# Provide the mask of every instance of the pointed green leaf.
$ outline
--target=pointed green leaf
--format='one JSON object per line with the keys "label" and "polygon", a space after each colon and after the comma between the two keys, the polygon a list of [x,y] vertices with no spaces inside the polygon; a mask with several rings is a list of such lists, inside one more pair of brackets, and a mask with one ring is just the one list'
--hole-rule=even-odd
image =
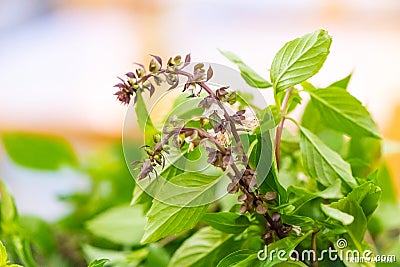
{"label": "pointed green leaf", "polygon": [[263,78],[248,66],[237,56],[234,53],[226,51],[220,51],[222,55],[223,55],[232,62],[236,64],[238,67],[241,73],[241,75],[246,82],[248,84],[253,87],[258,88],[268,88],[272,86],[270,82]]}
{"label": "pointed green leaf", "polygon": [[311,96],[311,100],[320,113],[323,114],[324,122],[328,127],[355,137],[366,136],[377,138],[382,138],[377,127],[366,108],[362,105],[360,101],[358,100],[345,90],[335,87],[330,87],[328,88],[309,91]]}
{"label": "pointed green leaf", "polygon": [[325,30],[318,30],[316,31],[305,35],[299,38],[293,40],[287,43],[279,50],[274,59],[271,66],[270,77],[276,92],[282,91],[306,80],[316,74],[321,68],[327,57],[331,43],[331,38]]}
{"label": "pointed green leaf", "polygon": [[350,74],[342,79],[337,81],[333,83],[329,86],[327,87],[338,87],[343,89],[347,89],[347,88],[352,76],[352,73],[350,73]]}
{"label": "pointed green leaf", "polygon": [[[201,204],[204,203],[210,203],[210,196],[214,193],[210,190],[210,186],[217,177],[213,176],[208,176],[198,173],[183,173],[170,179],[170,183],[185,187],[183,190],[179,190],[179,187],[175,188],[166,183],[161,187],[158,195],[164,202],[157,201],[158,196],[153,200],[153,204],[147,215],[148,219],[145,228],[145,233],[142,239],[141,243],[148,243],[153,242],[170,235],[178,234],[195,226],[207,210],[209,204]],[[176,203],[173,205],[167,204],[163,202]]]}
{"label": "pointed green leaf", "polygon": [[251,223],[246,216],[237,214],[232,212],[219,212],[217,213],[208,213],[203,216],[202,221],[214,228],[223,232],[237,234],[242,232],[249,227]]}
{"label": "pointed green leaf", "polygon": [[183,242],[183,243],[176,251],[172,257],[168,266],[173,267],[177,266],[182,267],[203,267],[216,266],[221,259],[238,248],[233,240],[233,235],[220,232],[210,227],[206,227],[201,229],[192,236]]}
{"label": "pointed green leaf", "polygon": [[341,158],[339,154],[332,150],[327,146],[316,136],[307,129],[300,126],[300,146],[304,168],[309,175],[327,187],[336,183],[339,178],[351,187],[353,187],[357,184],[351,173],[350,165]]}
{"label": "pointed green leaf", "polygon": [[380,198],[381,194],[381,189],[377,186],[371,182],[367,182],[355,188],[347,195],[346,199],[352,200],[358,203],[363,210],[364,213],[366,218],[368,219],[376,209],[378,206],[378,202]]}

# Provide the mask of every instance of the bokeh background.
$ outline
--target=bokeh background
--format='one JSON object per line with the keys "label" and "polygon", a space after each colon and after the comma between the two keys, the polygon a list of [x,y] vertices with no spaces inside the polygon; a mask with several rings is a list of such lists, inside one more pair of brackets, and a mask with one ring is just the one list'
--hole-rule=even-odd
{"label": "bokeh background", "polygon": [[[400,2],[396,0],[367,1],[363,0],[349,0],[245,1],[223,0],[216,1],[148,0],[0,0],[0,133],[19,131],[50,134],[64,137],[71,142],[80,159],[112,144],[120,145],[125,108],[115,101],[113,85],[117,82],[115,77],[135,68],[133,62],[148,62],[150,53],[166,57],[191,52],[193,61],[214,62],[234,67],[219,53],[218,49],[233,51],[264,77],[276,51],[287,41],[319,28],[327,29],[333,37],[331,53],[322,70],[313,80],[318,85],[323,86],[354,72],[348,89],[367,106],[380,127],[385,138],[384,153],[398,189],[400,184],[400,132],[398,128],[400,121]],[[9,187],[22,214],[36,214],[52,221],[67,212],[68,206],[59,200],[59,196],[87,187],[87,180],[82,172],[67,167],[57,171],[39,171],[23,168],[12,162],[0,146],[0,176]]]}

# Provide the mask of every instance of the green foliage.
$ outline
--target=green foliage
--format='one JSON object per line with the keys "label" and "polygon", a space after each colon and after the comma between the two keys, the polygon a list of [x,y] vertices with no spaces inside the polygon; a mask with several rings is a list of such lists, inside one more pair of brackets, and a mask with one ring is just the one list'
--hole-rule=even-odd
{"label": "green foliage", "polygon": [[63,139],[59,137],[38,134],[24,133],[7,133],[2,135],[2,141],[9,157],[16,163],[24,167],[46,170],[55,170],[65,165],[75,166],[78,163],[74,152],[71,146]]}
{"label": "green foliage", "polygon": [[350,165],[346,162],[335,152],[326,145],[316,136],[304,127],[300,127],[301,132],[300,137],[300,146],[304,167],[307,173],[313,178],[325,186],[329,186],[335,183],[340,179],[351,187],[357,184],[351,173]]}
{"label": "green foliage", "polygon": [[367,136],[377,138],[381,138],[376,125],[368,112],[362,105],[360,101],[359,101],[349,93],[341,88],[333,87],[322,89],[320,89],[309,91],[312,100],[317,109],[318,110],[324,110],[324,123],[329,127],[340,132],[348,134],[350,136],[358,137],[363,136]]}
{"label": "green foliage", "polygon": [[[209,201],[207,200],[209,193],[207,185],[208,185],[214,181],[216,177],[208,176],[200,174],[183,173],[170,179],[169,182],[170,182],[176,185],[194,188],[189,193],[185,190],[183,192],[179,190],[175,192],[167,186],[162,187],[159,196],[163,195],[168,196],[167,201],[171,201],[173,203],[183,203],[179,205],[168,204],[158,201],[157,198],[153,200],[153,205],[147,214],[148,220],[145,229],[145,233],[142,239],[142,242],[147,243],[156,241],[167,236],[180,233],[185,230],[193,228],[198,222],[207,210]],[[203,202],[208,204],[198,205],[198,204]],[[184,203],[190,206],[184,206]],[[196,206],[191,207],[191,204]]]}

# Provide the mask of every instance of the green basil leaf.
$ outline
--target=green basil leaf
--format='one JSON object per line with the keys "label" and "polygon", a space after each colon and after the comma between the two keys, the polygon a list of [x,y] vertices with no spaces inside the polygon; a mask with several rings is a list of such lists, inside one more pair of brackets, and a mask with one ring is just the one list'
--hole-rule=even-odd
{"label": "green basil leaf", "polygon": [[241,75],[246,82],[248,84],[253,87],[258,88],[268,88],[272,86],[270,82],[263,78],[248,66],[237,56],[234,53],[226,51],[220,51],[221,54],[225,56],[229,60],[237,65],[240,71]]}
{"label": "green basil leaf", "polygon": [[273,86],[277,93],[289,88],[306,80],[316,74],[321,68],[327,57],[331,43],[331,38],[325,30],[318,30],[316,31],[305,35],[299,38],[297,38],[287,43],[279,50],[274,59],[271,66],[270,76]]}
{"label": "green basil leaf", "polygon": [[357,183],[353,177],[351,172],[350,165],[341,158],[339,154],[332,150],[327,146],[316,136],[307,129],[300,126],[300,146],[304,168],[309,175],[327,187],[336,183],[339,178],[351,187],[355,187]]}
{"label": "green basil leaf", "polygon": [[368,219],[376,209],[378,206],[378,202],[380,198],[381,194],[381,188],[375,185],[371,182],[367,182],[355,188],[347,195],[346,199],[351,200],[352,200],[358,203],[363,210],[365,217]]}
{"label": "green basil leaf", "polygon": [[208,213],[203,216],[202,221],[214,228],[220,231],[228,233],[237,234],[242,232],[248,228],[251,224],[249,220],[246,216],[237,214],[232,212],[219,212],[217,213]]}
{"label": "green basil leaf", "polygon": [[311,98],[315,106],[322,115],[323,113],[323,122],[329,127],[333,129],[355,137],[366,136],[377,138],[382,138],[375,123],[372,119],[369,113],[359,100],[358,100],[345,90],[335,87],[330,87],[325,89],[320,89],[309,91]]}
{"label": "green basil leaf", "polygon": [[[194,227],[202,217],[207,210],[209,204],[205,204],[201,205],[201,203],[209,203],[210,194],[212,194],[209,185],[213,184],[217,177],[213,176],[208,176],[198,173],[183,173],[169,180],[170,182],[177,185],[186,187],[185,190],[179,190],[170,186],[166,183],[160,187],[158,194],[153,201],[153,204],[147,215],[148,219],[145,228],[145,233],[141,241],[143,243],[148,243],[153,242],[170,235],[177,234]],[[170,205],[157,200],[158,196],[161,199],[167,200],[171,203],[177,203],[179,204]],[[188,193],[188,187],[194,188]]]}

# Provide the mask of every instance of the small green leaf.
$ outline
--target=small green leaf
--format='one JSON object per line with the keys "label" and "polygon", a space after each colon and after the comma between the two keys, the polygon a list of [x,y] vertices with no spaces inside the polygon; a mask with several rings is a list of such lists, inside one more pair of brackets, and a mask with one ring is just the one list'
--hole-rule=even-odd
{"label": "small green leaf", "polygon": [[159,198],[170,203],[175,203],[177,204],[171,205],[158,201],[157,195],[153,201],[153,204],[147,215],[148,219],[145,228],[145,233],[141,241],[143,243],[147,243],[154,242],[162,238],[170,235],[177,234],[194,227],[207,210],[209,204],[200,204],[203,203],[210,203],[210,194],[212,194],[209,185],[213,184],[217,177],[204,175],[199,173],[183,173],[169,180],[173,184],[185,187],[185,190],[176,190],[180,187],[175,188],[166,183],[161,187],[158,193]]}
{"label": "small green leaf", "polygon": [[173,267],[177,266],[182,267],[203,267],[216,266],[221,259],[238,248],[239,244],[236,245],[232,238],[232,235],[221,232],[209,227],[206,227],[201,229],[189,238],[185,240],[182,244],[176,251],[172,257],[168,266]]}
{"label": "small green leaf", "polygon": [[113,242],[117,244],[130,245],[138,245],[143,235],[143,229],[146,221],[142,214],[141,207],[121,206],[119,207],[114,207],[98,215],[86,223],[86,226],[89,231],[95,235]]}
{"label": "small green leaf", "polygon": [[225,51],[220,51],[221,54],[225,56],[229,60],[237,65],[241,73],[241,75],[246,82],[248,84],[253,87],[258,88],[268,88],[272,86],[270,82],[263,78],[243,62],[238,56],[231,52]]}
{"label": "small green leaf", "polygon": [[334,151],[327,146],[316,136],[307,129],[300,126],[300,146],[304,168],[309,175],[327,187],[336,183],[338,178],[342,180],[351,187],[357,186],[356,180],[353,177],[351,172],[350,165],[346,162]]}
{"label": "small green leaf", "polygon": [[316,74],[321,68],[327,57],[331,43],[331,38],[325,30],[318,30],[316,31],[305,35],[299,38],[293,40],[287,43],[279,50],[274,59],[271,66],[270,76],[274,87],[277,93],[291,87],[304,81]]}
{"label": "small green leaf", "polygon": [[343,225],[347,225],[351,224],[354,220],[354,218],[353,216],[334,208],[329,207],[328,205],[323,205],[322,203],[321,207],[322,211],[328,216],[336,220],[340,221]]}
{"label": "small green leaf", "polygon": [[7,133],[2,136],[5,149],[12,160],[16,163],[24,167],[48,170],[56,170],[65,165],[75,166],[77,162],[76,156],[71,146],[67,141],[60,137],[40,134],[24,133]]}
{"label": "small green leaf", "polygon": [[246,216],[237,214],[232,212],[220,212],[216,213],[208,213],[203,216],[202,221],[214,228],[223,232],[228,233],[237,234],[242,232],[249,227],[251,223]]}
{"label": "small green leaf", "polygon": [[311,100],[320,113],[323,114],[324,118],[323,122],[329,127],[333,129],[355,137],[366,136],[377,138],[382,138],[377,127],[366,108],[362,105],[360,101],[358,100],[345,90],[335,87],[330,87],[328,88],[309,91],[311,96]]}
{"label": "small green leaf", "polygon": [[371,182],[367,182],[355,188],[347,195],[346,199],[351,200],[352,200],[358,203],[363,210],[365,217],[368,219],[376,209],[378,206],[378,202],[380,198],[381,194],[381,189],[377,186]]}
{"label": "small green leaf", "polygon": [[88,266],[89,267],[102,267],[110,260],[106,259],[95,259],[97,260],[93,260]]}

